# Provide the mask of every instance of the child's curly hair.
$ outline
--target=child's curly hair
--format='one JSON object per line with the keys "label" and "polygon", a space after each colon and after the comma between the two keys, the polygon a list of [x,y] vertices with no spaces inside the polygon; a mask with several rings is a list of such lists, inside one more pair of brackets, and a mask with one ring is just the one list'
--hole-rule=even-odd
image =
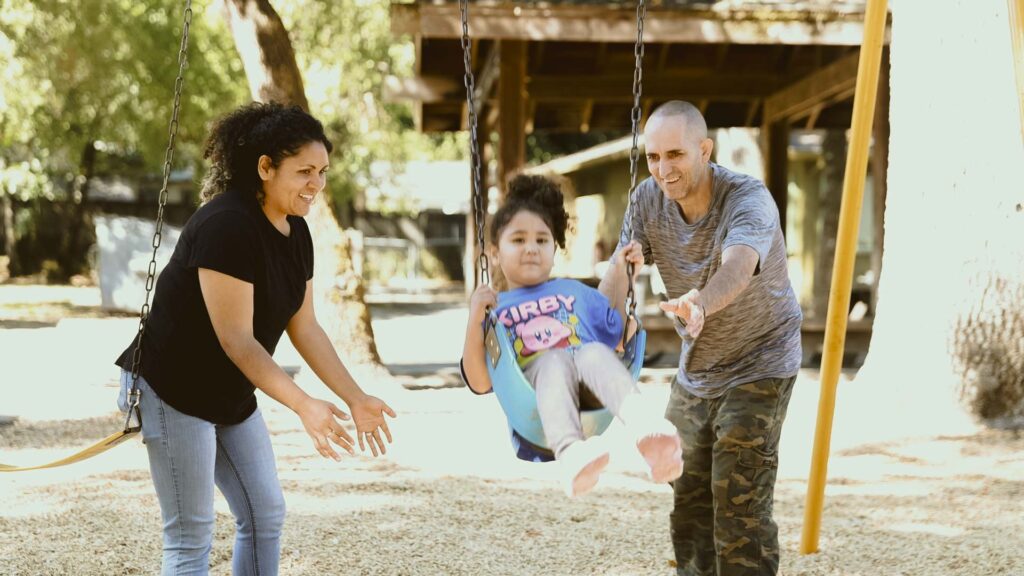
{"label": "child's curly hair", "polygon": [[263,154],[270,158],[275,167],[285,158],[294,155],[304,146],[312,142],[322,142],[329,153],[333,150],[333,145],[324,133],[323,125],[315,118],[297,106],[284,106],[280,104],[252,102],[233,111],[217,120],[212,127],[205,143],[204,158],[210,160],[210,167],[203,181],[201,198],[204,202],[229,189],[251,192],[261,201],[263,196],[262,184],[258,174],[258,161]]}
{"label": "child's curly hair", "polygon": [[546,223],[551,232],[556,245],[560,248],[565,248],[566,233],[569,225],[569,215],[565,209],[563,195],[559,184],[548,178],[537,175],[518,175],[510,181],[506,198],[504,202],[494,215],[491,221],[489,239],[493,245],[497,245],[502,231],[516,214],[524,210],[534,213]]}

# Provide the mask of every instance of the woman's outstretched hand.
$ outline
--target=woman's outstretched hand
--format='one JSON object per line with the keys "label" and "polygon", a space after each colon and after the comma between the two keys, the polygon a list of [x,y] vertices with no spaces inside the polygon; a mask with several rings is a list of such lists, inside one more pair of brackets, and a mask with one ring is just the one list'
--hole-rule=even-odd
{"label": "woman's outstretched hand", "polygon": [[355,455],[353,439],[343,426],[340,421],[351,420],[350,416],[332,403],[319,399],[310,397],[298,408],[297,412],[307,433],[311,438],[317,451],[324,457],[340,461],[341,457],[332,447],[332,443],[346,451],[351,455]]}
{"label": "woman's outstretched hand", "polygon": [[385,418],[385,414],[393,418],[397,417],[395,412],[383,401],[373,396],[365,396],[362,400],[353,403],[350,407],[356,426],[360,451],[365,451],[368,444],[374,457],[387,453],[386,444],[392,443],[392,436]]}

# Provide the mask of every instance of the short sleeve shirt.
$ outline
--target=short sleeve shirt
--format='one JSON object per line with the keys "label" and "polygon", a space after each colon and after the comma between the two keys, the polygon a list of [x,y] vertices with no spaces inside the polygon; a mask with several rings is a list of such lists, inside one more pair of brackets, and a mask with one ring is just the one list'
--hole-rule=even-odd
{"label": "short sleeve shirt", "polygon": [[507,330],[514,345],[519,365],[524,367],[548,350],[562,348],[573,352],[585,343],[599,342],[614,348],[622,336],[623,326],[622,318],[601,292],[578,281],[569,279],[556,279],[531,287],[524,287],[499,293],[495,313],[499,324]]}
{"label": "short sleeve shirt", "polygon": [[[301,217],[289,216],[290,234],[284,235],[267,219],[254,196],[235,191],[228,191],[217,196],[198,210],[186,224],[169,262],[159,276],[143,342],[141,373],[160,398],[179,411],[214,423],[227,425],[242,422],[255,411],[256,403],[253,385],[221,348],[200,290],[198,270],[202,268],[217,271],[253,285],[253,332],[255,338],[269,354],[273,353],[290,320],[303,304],[307,282],[313,275],[313,247],[308,225]],[[116,361],[125,370],[131,369],[134,341]]]}
{"label": "short sleeve shirt", "polygon": [[[696,222],[686,223],[677,203],[665,196],[651,177],[638,185],[635,209],[631,215],[633,238],[641,243],[646,262],[656,264],[671,299],[679,297],[693,289],[702,290],[721,265],[722,250],[735,245],[749,246],[759,255],[755,274],[746,289],[728,306],[707,318],[701,334],[695,340],[676,322],[682,341],[677,383],[694,395],[705,398],[718,397],[734,386],[762,379],[792,377],[798,372],[801,359],[800,329],[802,313],[788,275],[785,246],[776,205],[763,182],[712,163],[712,198],[708,213]],[[628,240],[624,225],[619,247]]]}

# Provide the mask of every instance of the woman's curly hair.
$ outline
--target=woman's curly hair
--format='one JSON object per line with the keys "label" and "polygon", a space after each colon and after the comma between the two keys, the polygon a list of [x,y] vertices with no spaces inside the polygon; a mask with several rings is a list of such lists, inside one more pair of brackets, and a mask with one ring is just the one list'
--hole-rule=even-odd
{"label": "woman's curly hair", "polygon": [[569,215],[565,209],[563,195],[559,184],[548,178],[537,175],[518,175],[510,181],[506,198],[491,220],[489,240],[493,245],[497,245],[502,231],[516,214],[524,210],[534,213],[546,223],[551,232],[556,245],[560,248],[565,248],[566,233],[569,226]]}
{"label": "woman's curly hair", "polygon": [[258,172],[258,161],[261,156],[267,155],[276,167],[284,158],[295,155],[304,146],[312,142],[322,142],[329,153],[333,150],[333,145],[325,134],[323,126],[318,120],[297,106],[286,106],[276,103],[252,102],[233,111],[217,120],[212,127],[205,143],[203,158],[211,162],[202,185],[202,198],[204,202],[229,189],[251,192],[261,201],[263,196],[262,185]]}

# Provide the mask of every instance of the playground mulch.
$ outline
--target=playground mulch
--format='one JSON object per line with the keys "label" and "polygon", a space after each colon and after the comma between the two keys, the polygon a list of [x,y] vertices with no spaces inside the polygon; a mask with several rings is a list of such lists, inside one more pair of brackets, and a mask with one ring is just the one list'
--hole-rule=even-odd
{"label": "playground mulch", "polygon": [[[667,525],[672,493],[665,487],[644,485],[630,470],[613,472],[607,486],[584,498],[569,501],[548,478],[457,476],[389,460],[354,457],[337,466],[313,456],[300,429],[282,426],[286,419],[271,417],[280,470],[289,508],[283,543],[281,574],[517,574],[674,574]],[[988,431],[969,437],[946,437],[863,446],[835,455],[819,554],[798,555],[805,482],[783,478],[778,484],[776,510],[783,548],[783,575],[857,576],[895,575],[1024,575],[1024,555],[1019,554],[1024,519],[1024,437],[1009,431]],[[0,574],[65,575],[153,574],[159,572],[160,521],[141,446],[127,448],[114,459],[61,470],[0,476]],[[5,457],[32,455],[30,446],[79,445],[94,440],[97,422],[16,423],[0,429],[0,446]],[[220,499],[211,574],[229,575],[233,520]],[[406,429],[427,424],[407,421]]]}

